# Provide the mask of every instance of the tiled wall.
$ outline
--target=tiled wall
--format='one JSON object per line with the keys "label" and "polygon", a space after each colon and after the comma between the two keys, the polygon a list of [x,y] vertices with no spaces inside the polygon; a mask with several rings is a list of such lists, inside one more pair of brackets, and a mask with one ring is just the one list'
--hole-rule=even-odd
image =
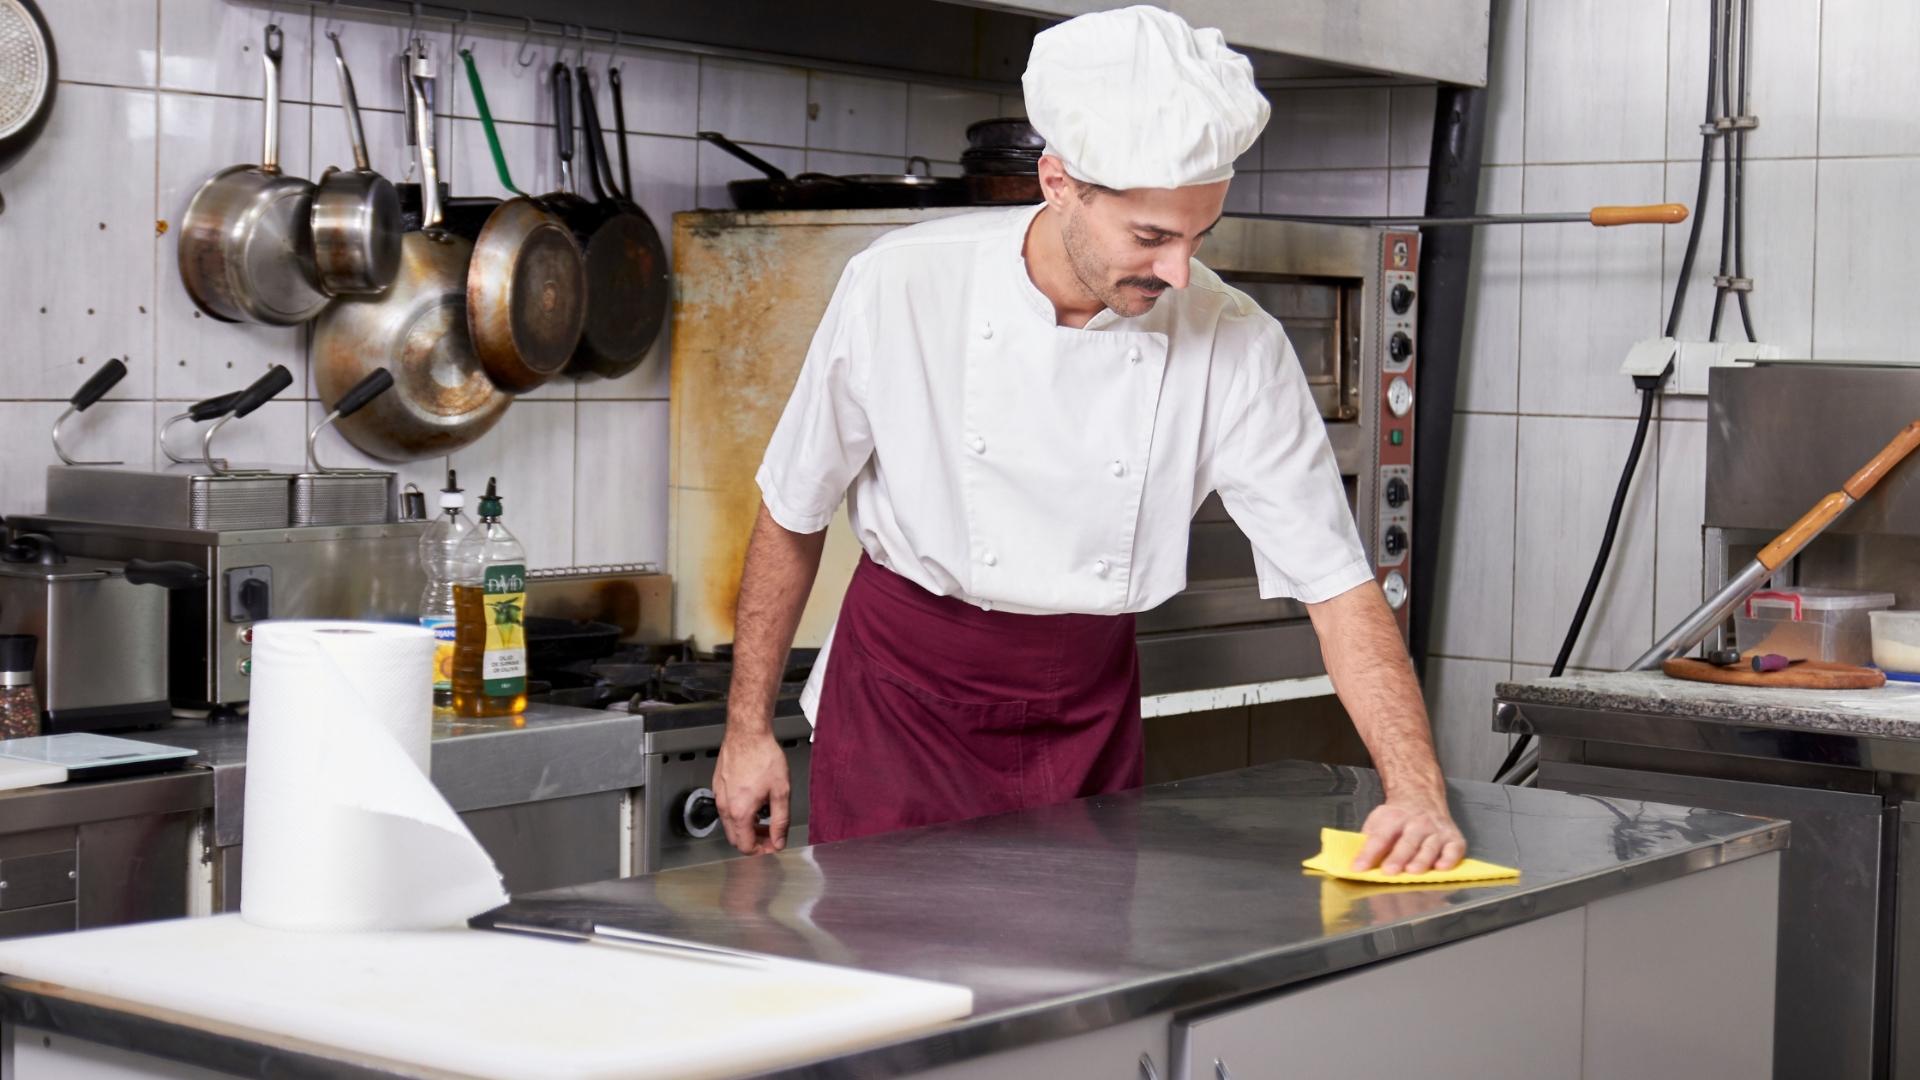
{"label": "tiled wall", "polygon": [[[7,209],[0,217],[0,514],[42,510],[44,467],[55,461],[45,433],[68,395],[109,357],[124,359],[131,375],[69,429],[69,443],[83,457],[152,464],[158,425],[188,402],[246,384],[275,362],[287,365],[299,378],[280,399],[224,430],[220,445],[233,459],[300,462],[306,425],[322,416],[307,370],[308,329],[226,325],[198,314],[178,280],[174,227],[201,181],[215,169],[260,158],[262,4],[219,0],[56,0],[43,4],[59,51],[61,83],[52,123],[26,157],[0,178]],[[954,175],[968,122],[1019,110],[1018,101],[991,93],[640,49],[622,49],[622,66],[636,196],[665,235],[673,211],[729,205],[724,183],[752,171],[692,136],[699,129],[719,129],[790,171],[899,171],[909,153],[926,156]],[[403,466],[403,476],[434,488],[448,463],[471,485],[498,474],[510,520],[539,566],[666,558],[667,348],[664,341],[633,375],[613,382],[556,381],[516,402],[495,431],[450,458]],[[364,111],[374,167],[397,179],[407,170],[396,59],[407,24],[345,9],[284,4],[276,16],[285,32],[281,164],[306,177],[350,160],[327,31],[340,33]],[[462,32],[458,44],[474,52],[517,186],[537,193],[557,187],[546,72],[556,56],[557,38],[535,37],[522,67],[522,33],[488,28]],[[443,169],[456,194],[502,195],[447,21],[422,22],[438,64],[439,144]],[[366,461],[331,434],[321,452],[331,464]],[[604,75],[612,50],[588,49],[610,123]]]}
{"label": "tiled wall", "polygon": [[[1546,675],[1583,586],[1634,426],[1638,399],[1618,367],[1632,342],[1659,335],[1686,238],[1685,227],[1600,230],[1572,225],[1481,229],[1455,428],[1454,463],[1428,691],[1448,772],[1485,779],[1506,747],[1488,728],[1494,682]],[[1919,273],[1909,258],[1912,216],[1900,200],[1920,185],[1920,126],[1908,103],[1920,93],[1912,46],[1920,37],[1920,6],[1898,0],[1753,0],[1752,76],[1759,127],[1749,138],[1747,256],[1758,336],[1797,357],[1920,361]],[[1482,208],[1489,211],[1573,211],[1596,203],[1693,202],[1705,85],[1707,0],[1499,0]],[[1573,662],[1575,667],[1618,670],[1699,603],[1705,443],[1704,399],[1663,397],[1606,580]],[[1266,189],[1335,190],[1328,209],[1378,209],[1382,139],[1370,127],[1331,176],[1269,172]],[[1719,233],[1718,175],[1681,335],[1705,337]],[[1377,115],[1369,94],[1344,92],[1348,115]],[[1402,142],[1395,110],[1390,113],[1388,167]],[[1317,94],[1305,104],[1313,116],[1329,107]],[[1409,129],[1408,158],[1426,158]],[[1729,318],[1721,337],[1741,333]]]}

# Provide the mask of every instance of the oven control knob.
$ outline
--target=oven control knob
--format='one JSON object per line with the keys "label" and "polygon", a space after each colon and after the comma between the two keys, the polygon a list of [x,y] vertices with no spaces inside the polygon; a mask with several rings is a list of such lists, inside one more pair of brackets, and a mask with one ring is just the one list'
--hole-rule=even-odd
{"label": "oven control knob", "polygon": [[1399,508],[1409,500],[1410,490],[1406,482],[1397,476],[1389,479],[1385,487],[1384,497],[1387,504],[1390,508]]}
{"label": "oven control knob", "polygon": [[1412,306],[1416,293],[1405,284],[1395,284],[1390,291],[1389,301],[1392,311],[1398,314],[1406,314]]}
{"label": "oven control knob", "polygon": [[1408,545],[1408,538],[1404,529],[1397,525],[1393,525],[1388,527],[1384,534],[1383,543],[1384,553],[1389,557],[1397,557],[1406,552]]}
{"label": "oven control knob", "polygon": [[1408,589],[1406,581],[1402,574],[1396,570],[1386,576],[1382,583],[1382,588],[1386,599],[1392,609],[1398,610],[1405,604],[1408,598]]}
{"label": "oven control knob", "polygon": [[1407,361],[1413,353],[1413,343],[1410,337],[1403,331],[1396,331],[1389,340],[1388,351],[1393,362],[1400,363]]}
{"label": "oven control knob", "polygon": [[710,788],[698,788],[684,798],[677,821],[680,830],[684,835],[698,839],[712,835],[718,827],[720,818],[714,793]]}

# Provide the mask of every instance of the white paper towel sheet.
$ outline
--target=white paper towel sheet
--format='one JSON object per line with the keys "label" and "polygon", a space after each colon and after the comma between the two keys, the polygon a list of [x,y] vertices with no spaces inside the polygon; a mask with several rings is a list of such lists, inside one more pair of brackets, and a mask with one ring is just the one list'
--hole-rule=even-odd
{"label": "white paper towel sheet", "polygon": [[411,625],[351,622],[288,621],[260,623],[255,629],[248,741],[241,916],[250,923],[279,929],[325,931],[427,929],[453,926],[507,901],[497,868],[429,779],[434,643],[431,631]]}

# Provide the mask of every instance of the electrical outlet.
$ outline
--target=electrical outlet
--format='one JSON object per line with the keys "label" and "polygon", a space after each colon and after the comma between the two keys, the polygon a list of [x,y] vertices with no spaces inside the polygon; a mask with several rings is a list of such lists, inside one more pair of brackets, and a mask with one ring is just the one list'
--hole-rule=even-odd
{"label": "electrical outlet", "polygon": [[1663,385],[1663,392],[1670,394],[1706,395],[1708,387],[1709,371],[1715,367],[1750,367],[1756,362],[1784,359],[1784,350],[1778,346],[1747,342],[1695,342],[1663,337],[1636,343],[1630,350],[1621,368],[1622,374],[1630,376],[1657,376],[1672,362],[1674,373]]}

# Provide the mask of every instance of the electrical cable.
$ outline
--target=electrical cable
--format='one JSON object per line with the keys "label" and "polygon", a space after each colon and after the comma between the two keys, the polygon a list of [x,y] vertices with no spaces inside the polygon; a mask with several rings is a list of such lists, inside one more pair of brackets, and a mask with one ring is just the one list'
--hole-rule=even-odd
{"label": "electrical cable", "polygon": [[[1640,409],[1628,455],[1619,479],[1599,547],[1581,598],[1550,673],[1551,679],[1563,676],[1609,562],[1625,503],[1643,451],[1659,386],[1673,373],[1671,360],[1659,376],[1634,376],[1634,384],[1641,394]],[[1710,181],[1715,138],[1720,133],[1714,128],[1716,91],[1723,59],[1721,6],[1730,0],[1710,0],[1709,62],[1699,178],[1688,237],[1665,328],[1665,336],[1672,337],[1677,333],[1699,244],[1702,227],[1701,211],[1711,194]],[[1495,774],[1496,782],[1520,762],[1530,742],[1532,733],[1524,732],[1514,742]],[[1723,263],[1726,258],[1726,232],[1723,227]]]}
{"label": "electrical cable", "polygon": [[[1744,280],[1746,276],[1744,265],[1745,178],[1747,129],[1735,127],[1732,141],[1734,161],[1733,178],[1734,204],[1733,259],[1734,275]],[[1738,89],[1739,117],[1749,116],[1748,64],[1750,48],[1750,0],[1740,0],[1740,33]],[[1757,342],[1749,301],[1749,290],[1744,288],[1735,294],[1748,342]]]}

